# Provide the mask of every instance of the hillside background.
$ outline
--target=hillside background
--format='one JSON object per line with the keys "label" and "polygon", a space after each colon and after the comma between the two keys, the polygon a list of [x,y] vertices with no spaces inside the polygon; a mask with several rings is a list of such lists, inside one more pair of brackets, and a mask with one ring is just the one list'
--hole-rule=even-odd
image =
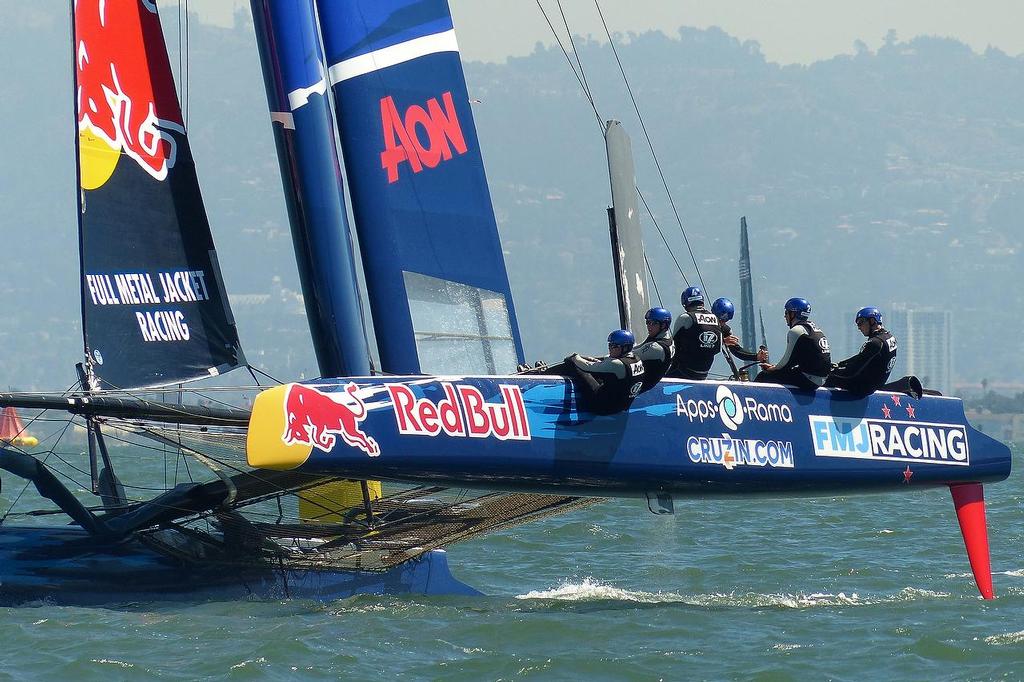
{"label": "hillside background", "polygon": [[[757,304],[764,308],[770,346],[780,351],[785,333],[780,306],[790,295],[806,296],[839,355],[854,351],[851,314],[865,304],[945,307],[954,311],[956,381],[1016,381],[1024,343],[1021,287],[1024,196],[1024,58],[990,49],[980,54],[951,39],[887,35],[846,55],[804,66],[770,64],[753,41],[742,42],[717,29],[680,29],[675,36],[655,32],[617,37],[621,57],[709,292],[737,298],[738,219],[745,214],[750,225]],[[518,313],[529,358],[558,359],[572,350],[600,352],[607,331],[617,326],[605,212],[609,196],[602,138],[594,115],[560,50],[538,46],[533,54],[503,63],[467,63],[466,71]],[[0,29],[0,55],[6,64],[0,108],[0,193],[4,265],[0,270],[0,388],[59,390],[71,384],[81,351],[67,15],[27,2],[9,11]],[[176,71],[187,74],[187,124],[214,233],[249,361],[283,380],[317,374],[304,319],[258,61],[248,18],[240,13],[233,29],[191,23],[187,64],[178,56],[176,27],[164,17]],[[576,44],[602,117],[621,119],[632,136],[640,186],[691,284],[697,278],[608,45],[582,39]],[[666,306],[676,311],[683,281],[646,214],[646,239],[658,289]]]}

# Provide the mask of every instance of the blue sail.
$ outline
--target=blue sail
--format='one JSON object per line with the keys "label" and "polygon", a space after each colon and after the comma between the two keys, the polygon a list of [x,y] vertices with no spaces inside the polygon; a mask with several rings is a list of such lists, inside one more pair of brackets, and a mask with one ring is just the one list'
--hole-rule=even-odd
{"label": "blue sail", "polygon": [[450,13],[445,0],[317,2],[330,80],[336,100],[336,115],[382,368],[390,373],[502,373],[510,371],[524,355]]}

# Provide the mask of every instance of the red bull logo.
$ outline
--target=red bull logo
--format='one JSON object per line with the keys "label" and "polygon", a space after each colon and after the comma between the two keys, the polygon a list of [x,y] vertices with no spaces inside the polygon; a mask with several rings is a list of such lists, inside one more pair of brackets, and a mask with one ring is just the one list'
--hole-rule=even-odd
{"label": "red bull logo", "polygon": [[348,383],[343,392],[333,393],[323,393],[314,388],[298,384],[290,384],[284,404],[285,430],[281,438],[286,445],[300,444],[312,446],[329,453],[337,441],[338,435],[346,444],[359,448],[372,458],[380,455],[380,449],[376,441],[359,428],[359,423],[365,419],[368,411],[364,402],[357,394],[358,386],[354,383]]}
{"label": "red bull logo", "polygon": [[433,436],[443,433],[449,436],[479,438],[495,437],[500,440],[532,440],[521,389],[514,385],[499,385],[502,401],[497,403],[487,402],[481,392],[474,386],[457,385],[441,382],[446,397],[436,402],[425,398],[417,398],[409,387],[397,384],[387,386],[391,398],[399,432],[403,434]]}
{"label": "red bull logo", "polygon": [[165,179],[176,158],[177,144],[173,133],[184,134],[184,126],[154,0],[75,0],[75,55],[77,74],[77,108],[82,160],[82,184],[85,189],[93,189],[105,183],[112,173],[121,153],[131,157],[150,175],[158,180]]}
{"label": "red bull logo", "polygon": [[399,180],[399,165],[407,162],[413,173],[420,173],[425,168],[434,168],[442,162],[453,158],[453,150],[460,155],[468,151],[450,91],[442,94],[440,104],[437,98],[428,99],[425,107],[418,105],[409,106],[403,115],[399,114],[393,98],[389,96],[380,100],[384,146],[384,150],[381,154],[381,167],[386,170],[389,184]]}

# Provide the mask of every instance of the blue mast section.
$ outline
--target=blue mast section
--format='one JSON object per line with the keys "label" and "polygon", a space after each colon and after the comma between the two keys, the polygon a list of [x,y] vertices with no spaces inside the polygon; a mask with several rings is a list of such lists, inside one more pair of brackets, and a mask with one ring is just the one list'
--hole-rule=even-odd
{"label": "blue mast section", "polygon": [[390,373],[508,373],[523,356],[517,321],[450,12],[446,0],[354,0],[343,2],[317,0],[318,16],[336,108],[336,116],[382,368]]}
{"label": "blue mast section", "polygon": [[345,209],[342,179],[325,76],[324,59],[311,0],[280,1],[270,0],[250,0],[287,203],[294,246],[311,334],[321,376],[335,377],[370,374],[369,353],[361,315],[350,230]]}

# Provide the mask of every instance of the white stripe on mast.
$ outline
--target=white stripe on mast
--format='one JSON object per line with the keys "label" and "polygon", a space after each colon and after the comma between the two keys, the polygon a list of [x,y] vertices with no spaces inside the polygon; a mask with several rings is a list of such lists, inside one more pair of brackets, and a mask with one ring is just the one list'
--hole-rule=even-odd
{"label": "white stripe on mast", "polygon": [[332,86],[343,81],[431,54],[445,52],[459,52],[458,46],[454,29],[417,38],[345,60],[331,66],[328,72]]}
{"label": "white stripe on mast", "polygon": [[288,94],[288,100],[290,109],[294,111],[308,103],[309,97],[313,94],[318,94],[323,95],[326,91],[326,83],[323,78],[309,87],[296,89]]}

